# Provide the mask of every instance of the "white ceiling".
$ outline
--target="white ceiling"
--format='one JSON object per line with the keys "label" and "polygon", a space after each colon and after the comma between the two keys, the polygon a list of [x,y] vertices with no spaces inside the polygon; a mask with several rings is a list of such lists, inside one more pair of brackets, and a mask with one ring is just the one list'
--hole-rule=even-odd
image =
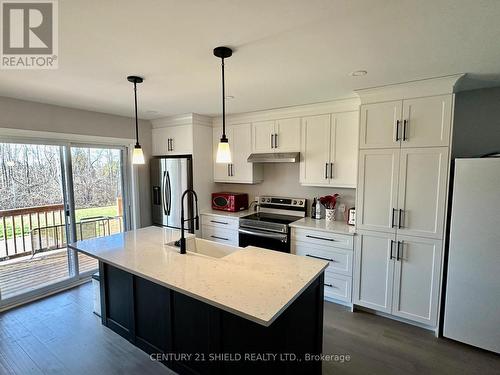
{"label": "white ceiling", "polygon": [[[0,71],[0,95],[103,112],[131,116],[133,108],[132,85],[126,81],[126,75],[140,74],[146,79],[139,92],[140,114],[144,119],[191,112],[212,115],[220,113],[220,61],[212,55],[212,48],[221,45],[231,46],[236,51],[226,62],[227,95],[235,96],[227,105],[229,113],[242,112],[353,97],[353,89],[458,73],[471,73],[464,87],[500,85],[500,0],[192,0],[59,0],[59,69],[54,71]],[[368,76],[354,78],[348,74],[357,69],[368,70]]]}

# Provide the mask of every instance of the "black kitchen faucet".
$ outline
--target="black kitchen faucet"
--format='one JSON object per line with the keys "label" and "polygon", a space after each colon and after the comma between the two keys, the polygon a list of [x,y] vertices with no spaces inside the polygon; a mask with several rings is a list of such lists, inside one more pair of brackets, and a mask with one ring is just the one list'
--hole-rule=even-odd
{"label": "black kitchen faucet", "polygon": [[[180,254],[186,254],[186,243],[185,234],[184,223],[188,221],[194,221],[196,230],[199,230],[199,225],[198,202],[198,198],[196,192],[192,189],[188,189],[181,195],[181,227],[180,250]],[[195,207],[196,214],[194,218],[190,218],[186,219],[184,217],[184,198],[189,192],[194,196],[195,200]]]}

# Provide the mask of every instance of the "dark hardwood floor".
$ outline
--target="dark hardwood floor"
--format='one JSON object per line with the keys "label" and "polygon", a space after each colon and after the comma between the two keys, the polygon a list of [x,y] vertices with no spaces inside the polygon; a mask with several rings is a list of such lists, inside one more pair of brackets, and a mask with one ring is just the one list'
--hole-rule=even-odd
{"label": "dark hardwood floor", "polygon": [[[149,356],[102,325],[99,318],[92,314],[92,286],[88,283],[76,288],[0,314],[0,374],[104,374],[172,374],[169,370],[161,364],[150,360]],[[350,361],[324,361],[323,368],[326,374],[500,374],[500,356],[445,339],[436,339],[431,333],[418,328],[362,312],[352,313],[345,308],[331,303],[325,303],[324,354],[350,355]]]}

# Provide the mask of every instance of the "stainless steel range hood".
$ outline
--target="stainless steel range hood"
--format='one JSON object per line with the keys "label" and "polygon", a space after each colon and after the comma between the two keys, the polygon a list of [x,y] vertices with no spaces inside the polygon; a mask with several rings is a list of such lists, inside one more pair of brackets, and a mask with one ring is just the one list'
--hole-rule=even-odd
{"label": "stainless steel range hood", "polygon": [[300,152],[290,152],[288,153],[253,153],[248,157],[247,161],[253,163],[292,163],[299,162],[300,158]]}

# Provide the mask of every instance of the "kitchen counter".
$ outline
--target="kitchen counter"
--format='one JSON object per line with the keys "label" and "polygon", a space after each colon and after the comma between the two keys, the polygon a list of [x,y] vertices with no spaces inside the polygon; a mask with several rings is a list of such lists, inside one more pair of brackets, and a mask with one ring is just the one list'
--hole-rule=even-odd
{"label": "kitchen counter", "polygon": [[342,221],[327,221],[324,219],[317,220],[310,217],[305,217],[290,224],[290,227],[308,229],[340,234],[351,235],[355,235],[355,227],[348,225]]}
{"label": "kitchen counter", "polygon": [[118,268],[231,313],[268,327],[324,270],[328,264],[324,261],[296,256],[254,247],[239,249],[224,257],[217,258],[191,253],[183,255],[179,253],[179,249],[165,245],[180,238],[180,230],[156,227],[149,227],[138,230],[72,243],[69,247]]}
{"label": "kitchen counter", "polygon": [[208,209],[210,210],[204,210],[201,214],[211,215],[225,217],[236,218],[240,218],[244,216],[250,215],[256,211],[250,210],[246,210],[235,212],[224,211],[218,210]]}

